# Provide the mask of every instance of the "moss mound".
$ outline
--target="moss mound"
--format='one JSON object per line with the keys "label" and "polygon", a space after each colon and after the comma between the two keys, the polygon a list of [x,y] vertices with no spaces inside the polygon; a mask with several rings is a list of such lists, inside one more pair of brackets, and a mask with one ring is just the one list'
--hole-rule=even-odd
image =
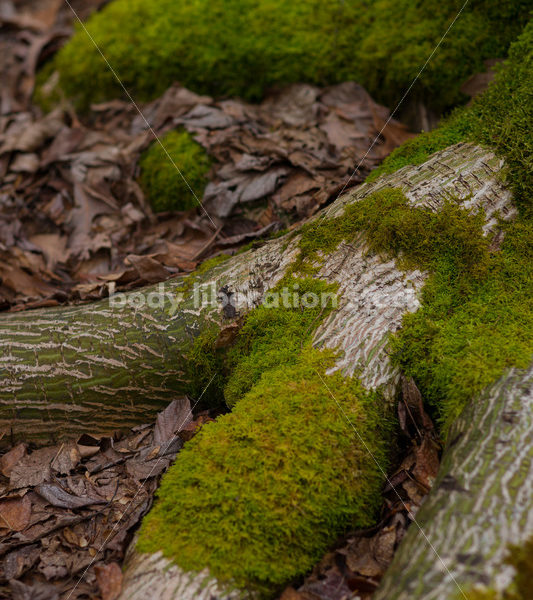
{"label": "moss mound", "polygon": [[[380,503],[380,491],[383,475],[361,441],[371,450],[380,465],[387,465],[387,449],[393,422],[378,394],[365,391],[356,379],[346,379],[340,374],[326,375],[326,370],[335,363],[333,353],[311,349],[309,339],[317,323],[318,311],[299,306],[271,308],[261,306],[250,314],[240,340],[230,354],[229,361],[232,370],[225,391],[231,399],[237,400],[233,412],[206,426],[184,449],[163,480],[155,506],[143,522],[138,548],[142,552],[152,552],[164,548],[164,554],[186,570],[201,571],[207,566],[213,575],[230,586],[252,588],[267,598],[289,580],[306,572],[321,556],[333,539],[349,527],[365,527],[373,523]],[[291,280],[291,286],[298,285],[301,292],[319,294],[331,291],[331,286],[309,279]],[[327,382],[341,408],[337,408],[322,380]],[[356,437],[343,412],[360,433],[361,438]],[[277,286],[279,291],[290,284],[286,281]]]}
{"label": "moss mound", "polygon": [[[92,16],[87,23],[88,30],[128,89],[142,101],[159,96],[175,79],[197,92],[220,96],[239,96],[252,100],[260,98],[269,86],[300,81],[324,84],[354,79],[364,85],[378,100],[391,103],[399,99],[461,8],[463,0],[414,2],[410,0],[351,0],[327,2],[316,0],[295,0],[289,3],[278,0],[192,0],[188,2],[169,0],[114,0],[99,13]],[[516,37],[527,18],[529,7],[525,0],[514,0],[500,4],[485,0],[471,0],[431,61],[414,92],[438,109],[453,105],[462,98],[458,88],[468,76],[483,69],[483,59],[504,56],[508,44]],[[53,66],[59,70],[62,89],[84,109],[90,103],[118,96],[121,90],[84,31],[80,29],[57,56]]]}
{"label": "moss mound", "polygon": [[394,172],[403,166],[423,163],[432,153],[462,141],[471,141],[489,146],[505,159],[509,169],[509,182],[514,192],[516,202],[523,212],[530,212],[533,206],[533,141],[530,130],[533,119],[533,22],[530,22],[516,41],[511,45],[508,58],[498,69],[495,79],[486,92],[469,107],[457,110],[435,130],[421,135],[407,142],[390,154],[378,169],[372,172],[368,179],[372,181],[381,175]]}
{"label": "moss mound", "polygon": [[[182,211],[198,207],[207,183],[207,175],[211,162],[203,147],[195,141],[187,131],[177,130],[166,134],[161,140],[166,152],[156,140],[143,154],[140,159],[140,184],[150,203],[155,212],[170,211]],[[186,177],[186,182],[175,167],[174,163]],[[169,160],[166,151],[170,156],[174,164]]]}
{"label": "moss mound", "polygon": [[422,306],[416,313],[405,315],[402,329],[392,341],[394,359],[405,373],[414,377],[426,398],[436,409],[444,434],[468,401],[512,366],[527,367],[533,352],[533,223],[523,218],[505,226],[505,238],[501,251],[491,252],[489,239],[483,236],[483,214],[473,215],[451,200],[438,212],[410,207],[402,191],[391,189],[381,191],[347,207],[342,216],[326,221],[317,220],[303,228],[300,262],[304,265],[333,250],[344,240],[349,241],[361,231],[365,231],[371,251],[398,257],[399,267],[427,269],[432,274],[423,289]]}

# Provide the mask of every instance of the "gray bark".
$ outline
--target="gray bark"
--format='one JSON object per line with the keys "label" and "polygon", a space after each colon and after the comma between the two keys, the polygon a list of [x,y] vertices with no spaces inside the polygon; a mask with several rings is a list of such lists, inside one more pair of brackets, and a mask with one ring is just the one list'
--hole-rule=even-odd
{"label": "gray bark", "polygon": [[374,596],[374,600],[456,600],[477,584],[489,585],[500,591],[504,591],[513,579],[513,568],[502,563],[509,543],[518,544],[530,538],[533,532],[533,363],[528,370],[512,370],[467,406],[452,428],[435,485],[416,516],[417,524],[411,526],[383,580],[382,584]]}

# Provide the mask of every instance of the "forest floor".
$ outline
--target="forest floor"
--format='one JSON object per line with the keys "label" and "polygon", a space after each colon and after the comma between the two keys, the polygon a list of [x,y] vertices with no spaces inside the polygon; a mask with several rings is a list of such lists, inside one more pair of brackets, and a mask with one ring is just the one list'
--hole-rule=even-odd
{"label": "forest floor", "polygon": [[[0,209],[0,309],[14,311],[94,300],[192,271],[202,260],[219,253],[234,253],[245,244],[298,224],[335,199],[341,191],[357,184],[396,147],[413,135],[394,119],[383,129],[390,110],[375,103],[362,87],[350,82],[322,89],[298,84],[272,93],[259,105],[200,96],[176,84],[141,109],[158,137],[179,126],[189,131],[213,159],[203,207],[181,212],[154,214],[139,184],[139,157],[155,138],[131,102],[116,100],[93,106],[88,114],[78,115],[67,101],[46,116],[32,101],[36,72],[71,34],[73,15],[63,0],[16,1],[2,0],[0,4]],[[121,562],[134,531],[151,505],[159,478],[179,449],[213,414],[190,415],[188,398],[174,401],[153,423],[103,438],[89,431],[76,441],[39,448],[11,441],[9,432],[4,432],[0,471],[0,598],[53,600],[86,598],[112,600],[121,592]],[[398,415],[404,433],[390,481],[401,494],[403,503],[390,488],[384,489],[381,521],[368,531],[351,532],[337,542],[309,577],[284,591],[282,600],[337,600],[371,596],[409,523],[407,508],[415,514],[438,469],[438,441],[414,384],[406,381]],[[72,3],[83,19],[105,2],[101,0]],[[174,441],[162,456],[161,445],[176,436]]]}

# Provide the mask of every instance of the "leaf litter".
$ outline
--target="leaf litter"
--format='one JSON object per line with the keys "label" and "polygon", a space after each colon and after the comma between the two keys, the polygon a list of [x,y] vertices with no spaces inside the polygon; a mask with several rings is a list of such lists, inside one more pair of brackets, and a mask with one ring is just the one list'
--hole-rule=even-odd
{"label": "leaf litter", "polygon": [[[72,30],[72,15],[65,3],[54,0],[0,0],[0,73],[3,83],[0,101],[0,309],[16,310],[98,299],[114,291],[124,291],[191,271],[204,259],[221,252],[233,253],[243,244],[300,222],[336,197],[342,188],[355,185],[395,147],[410,136],[405,127],[392,119],[378,136],[389,115],[389,110],[375,103],[362,87],[352,81],[321,89],[304,83],[273,92],[260,104],[252,105],[239,100],[219,100],[196,94],[175,83],[159,99],[140,107],[159,137],[178,126],[187,129],[214,160],[202,201],[212,221],[199,208],[184,212],[154,214],[139,185],[139,156],[154,140],[144,121],[129,101],[116,100],[92,106],[90,112],[82,118],[67,101],[46,115],[31,103],[36,70],[62,45]],[[103,4],[104,0],[72,4],[83,17]],[[355,166],[362,161],[361,169],[349,180]],[[376,135],[378,140],[365,157]]]}
{"label": "leaf litter", "polygon": [[34,448],[19,444],[4,453],[0,460],[0,598],[80,599],[89,598],[116,599],[121,588],[121,564],[134,530],[151,506],[159,478],[172,462],[185,441],[194,436],[202,425],[213,419],[205,412],[193,418],[189,399],[184,397],[175,400],[157,416],[155,423],[136,427],[126,434],[117,433],[111,437],[96,437],[85,433],[77,441],[50,447]]}

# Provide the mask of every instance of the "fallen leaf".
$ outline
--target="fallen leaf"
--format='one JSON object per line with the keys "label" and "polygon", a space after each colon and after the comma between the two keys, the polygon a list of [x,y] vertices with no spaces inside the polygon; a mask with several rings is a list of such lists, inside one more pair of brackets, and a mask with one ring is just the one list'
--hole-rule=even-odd
{"label": "fallen leaf", "polygon": [[0,499],[0,527],[13,531],[22,531],[27,527],[30,521],[32,504],[30,500],[26,495],[21,498],[14,498]]}
{"label": "fallen leaf", "polygon": [[97,582],[102,595],[102,600],[116,600],[120,594],[122,587],[122,581],[123,577],[121,567],[115,562],[113,562],[108,564],[95,566],[95,570]]}

